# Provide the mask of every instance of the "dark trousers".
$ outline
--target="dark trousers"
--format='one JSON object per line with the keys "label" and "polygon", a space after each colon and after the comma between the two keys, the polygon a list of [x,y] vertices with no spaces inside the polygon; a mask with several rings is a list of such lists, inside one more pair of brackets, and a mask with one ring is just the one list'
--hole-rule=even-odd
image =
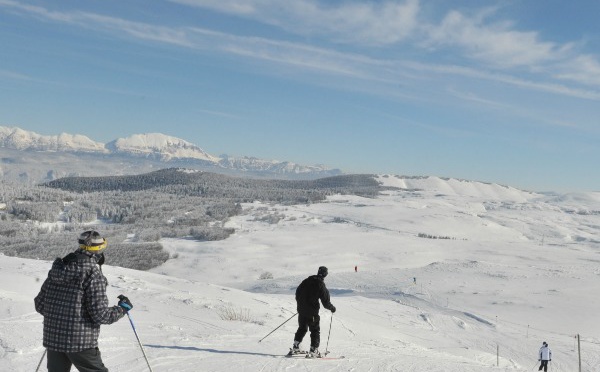
{"label": "dark trousers", "polygon": [[543,367],[544,372],[547,372],[548,364],[548,360],[543,360],[542,359],[541,364],[538,370],[541,371]]}
{"label": "dark trousers", "polygon": [[98,348],[92,348],[74,353],[66,353],[47,350],[47,367],[49,372],[69,372],[72,365],[76,367],[79,372],[108,372],[108,369],[104,365],[101,359],[101,354]]}
{"label": "dark trousers", "polygon": [[306,334],[308,330],[310,330],[311,348],[318,348],[320,344],[320,318],[318,315],[312,316],[308,316],[298,315],[298,322],[299,326],[294,338],[295,341],[301,342]]}

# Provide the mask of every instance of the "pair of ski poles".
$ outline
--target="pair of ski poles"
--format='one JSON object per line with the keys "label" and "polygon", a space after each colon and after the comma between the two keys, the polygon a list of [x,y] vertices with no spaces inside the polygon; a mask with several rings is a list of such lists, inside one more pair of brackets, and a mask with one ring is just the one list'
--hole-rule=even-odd
{"label": "pair of ski poles", "polygon": [[[259,343],[285,324],[297,315],[299,314],[297,313],[296,313],[293,315],[277,327],[257,342],[259,342]],[[331,318],[330,325],[329,329],[327,343],[326,345],[325,356],[328,352],[328,346],[331,333],[332,323],[333,318],[333,314],[332,312]]]}
{"label": "pair of ski poles", "polygon": [[[142,343],[138,335],[134,324],[130,314],[126,312],[127,315],[135,335],[147,364],[150,371],[151,372],[153,372],[152,368],[147,357]],[[36,372],[38,372],[43,361],[45,356],[46,356],[47,350],[44,350],[44,352],[36,369]],[[121,298],[122,295],[118,297]]]}

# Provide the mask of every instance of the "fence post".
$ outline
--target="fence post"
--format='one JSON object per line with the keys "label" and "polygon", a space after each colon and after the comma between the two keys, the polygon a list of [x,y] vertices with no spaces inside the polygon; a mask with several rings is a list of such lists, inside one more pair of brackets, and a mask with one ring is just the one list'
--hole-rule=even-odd
{"label": "fence post", "polygon": [[580,340],[580,336],[581,335],[577,334],[578,351],[579,367],[579,372],[581,372],[581,355]]}
{"label": "fence post", "polygon": [[497,366],[499,366],[499,344],[497,344]]}

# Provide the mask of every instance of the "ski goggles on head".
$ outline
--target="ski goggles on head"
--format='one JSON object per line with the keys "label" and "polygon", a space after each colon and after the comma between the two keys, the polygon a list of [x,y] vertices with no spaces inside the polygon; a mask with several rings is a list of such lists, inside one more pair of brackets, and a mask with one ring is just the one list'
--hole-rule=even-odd
{"label": "ski goggles on head", "polygon": [[98,244],[88,245],[84,244],[80,244],[80,249],[92,252],[97,252],[101,251],[105,249],[107,245],[106,239],[102,238],[102,243]]}

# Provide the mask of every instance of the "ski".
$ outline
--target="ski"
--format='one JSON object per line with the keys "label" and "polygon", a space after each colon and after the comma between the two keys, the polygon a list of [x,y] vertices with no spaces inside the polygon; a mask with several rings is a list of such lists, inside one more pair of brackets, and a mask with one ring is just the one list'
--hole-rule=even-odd
{"label": "ski", "polygon": [[335,360],[344,359],[345,357],[346,356],[333,357],[327,355],[331,352],[328,351],[327,352],[318,356],[311,356],[309,352],[306,356],[306,359],[314,359],[331,360]]}
{"label": "ski", "polygon": [[319,356],[311,356],[309,352],[304,350],[295,351],[291,348],[290,347],[290,351],[284,356],[288,358],[299,357],[303,357],[306,359],[315,359],[330,360],[334,360],[345,359],[345,356],[334,357],[332,356],[327,356],[331,353],[329,351]]}
{"label": "ski", "polygon": [[289,357],[300,356],[304,356],[308,355],[308,351],[303,350],[299,350],[295,351],[291,348],[290,347],[290,351],[284,356]]}

